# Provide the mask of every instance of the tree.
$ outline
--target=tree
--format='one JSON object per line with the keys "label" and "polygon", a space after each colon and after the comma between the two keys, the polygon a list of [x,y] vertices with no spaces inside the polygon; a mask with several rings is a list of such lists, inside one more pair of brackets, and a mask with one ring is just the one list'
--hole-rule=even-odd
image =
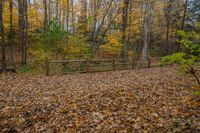
{"label": "tree", "polygon": [[185,0],[184,7],[184,11],[182,21],[181,30],[184,30],[185,26],[185,23],[187,11],[188,4],[188,0]]}
{"label": "tree", "polygon": [[48,26],[48,16],[47,7],[48,9],[47,4],[47,0],[43,0],[44,10],[44,29],[47,30]]}
{"label": "tree", "polygon": [[10,63],[12,67],[14,64],[13,49],[13,2],[14,1],[10,0],[10,7],[9,5],[10,9],[10,33],[9,38],[10,36],[9,40],[10,52]]}
{"label": "tree", "polygon": [[122,47],[124,47],[123,54],[125,59],[128,59],[128,46],[126,40],[126,30],[128,26],[128,15],[129,11],[128,13],[129,9],[128,11],[129,7],[129,0],[124,0],[123,7],[123,12],[122,27],[122,42],[124,46]]}
{"label": "tree", "polygon": [[[120,8],[118,4],[115,8],[113,5],[113,3],[115,4],[114,0],[110,0],[112,1],[108,1],[108,6],[106,3],[105,8],[105,10],[104,8],[101,14],[103,15],[98,19],[100,20],[97,20],[98,12],[99,11],[95,11],[94,14],[95,15],[94,18],[94,26],[93,24],[94,28],[92,33],[93,35],[93,43],[92,45],[93,49],[93,53],[96,53],[98,51],[99,47],[103,41],[104,37],[105,37],[107,32],[110,28],[111,24],[112,25],[119,13],[119,10]],[[108,19],[111,21],[107,22],[108,17],[107,17],[109,12],[113,13],[112,16],[113,17]],[[97,2],[97,8],[96,6],[97,10],[101,7],[102,1],[100,0],[98,4]],[[100,24],[97,23],[99,22]],[[102,37],[99,37],[100,36]]]}
{"label": "tree", "polygon": [[26,66],[27,62],[27,45],[28,29],[28,16],[27,12],[28,8],[27,0],[18,0],[19,12],[19,36],[20,34],[19,39],[21,55],[21,62],[23,66]]}
{"label": "tree", "polygon": [[84,34],[82,35],[87,36],[88,30],[87,14],[87,0],[81,0],[80,2],[81,6],[79,20],[78,19],[79,23],[78,21],[79,25],[79,33]]}
{"label": "tree", "polygon": [[72,18],[71,16],[72,27],[73,29],[72,28],[73,32],[73,36],[75,33],[75,20],[74,7],[74,0],[71,0],[71,8]]}
{"label": "tree", "polygon": [[144,14],[143,27],[144,25],[143,30],[143,44],[144,42],[143,46],[142,55],[142,59],[146,61],[147,59],[147,52],[150,42],[150,35],[152,16],[152,4],[154,4],[150,1],[148,1],[144,3],[143,6],[144,10]]}
{"label": "tree", "polygon": [[198,23],[196,27],[197,29],[197,30],[189,32],[186,32],[182,30],[178,31],[179,38],[178,42],[182,45],[183,49],[183,51],[178,53],[176,53],[172,55],[167,56],[162,58],[162,64],[171,64],[176,63],[180,65],[183,71],[188,72],[194,76],[200,86],[200,80],[196,73],[196,69],[199,69],[200,67],[199,63],[200,59],[200,23]]}
{"label": "tree", "polygon": [[70,4],[69,0],[67,0],[67,18],[66,16],[67,20],[66,19],[67,23],[67,45],[68,47],[69,39],[69,20],[70,8]]}
{"label": "tree", "polygon": [[169,32],[172,20],[172,12],[173,8],[172,4],[173,6],[173,2],[174,1],[170,0],[167,2],[167,5],[165,9],[165,13],[166,23],[166,35],[165,42],[163,50],[162,54],[163,52],[163,55],[166,55],[170,53],[170,48],[169,44],[170,46],[169,41]]}
{"label": "tree", "polygon": [[6,53],[5,38],[4,30],[3,17],[3,0],[0,0],[0,22],[1,36],[1,50],[2,56],[1,54],[2,58],[2,71],[5,72],[6,70]]}

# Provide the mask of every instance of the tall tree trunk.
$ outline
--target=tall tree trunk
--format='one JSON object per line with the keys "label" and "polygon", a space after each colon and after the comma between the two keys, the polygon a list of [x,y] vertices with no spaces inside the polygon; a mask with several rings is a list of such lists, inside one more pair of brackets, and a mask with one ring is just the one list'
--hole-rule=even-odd
{"label": "tall tree trunk", "polygon": [[13,2],[14,1],[10,0],[10,33],[9,38],[10,36],[9,40],[10,52],[10,63],[12,67],[14,65],[13,50]]}
{"label": "tall tree trunk", "polygon": [[80,8],[81,12],[81,13],[79,17],[79,32],[85,36],[87,35],[88,26],[87,19],[87,0],[81,0],[81,10]]}
{"label": "tall tree trunk", "polygon": [[20,53],[22,49],[22,45],[21,47],[22,43],[21,37],[22,31],[21,32],[22,29],[22,23],[21,25],[22,21],[22,13],[21,15],[22,10],[21,5],[22,7],[22,1],[20,0],[18,0],[18,33],[19,43],[18,41],[19,45],[18,50]]}
{"label": "tall tree trunk", "polygon": [[24,1],[25,11],[24,10],[25,14],[25,17],[24,15],[25,19],[25,34],[24,47],[24,66],[28,65],[27,64],[27,51],[28,37],[28,5],[27,0]]}
{"label": "tall tree trunk", "polygon": [[172,15],[171,13],[172,13],[171,9],[172,10],[173,1],[171,0],[169,0],[167,4],[165,18],[166,16],[166,35],[164,47],[162,52],[164,56],[165,55],[167,55],[171,52],[170,49],[170,45],[172,44],[169,43],[170,29],[172,18],[171,19]]}
{"label": "tall tree trunk", "polygon": [[59,20],[59,16],[58,18],[59,14],[59,0],[56,0],[56,17],[55,17],[58,24]]}
{"label": "tall tree trunk", "polygon": [[[129,18],[128,31],[128,36],[127,43],[130,44],[131,33],[131,29],[132,21],[131,14],[129,13]],[[130,2],[129,6],[130,5],[129,7],[129,11],[130,13],[132,9],[132,1],[130,1]]]}
{"label": "tall tree trunk", "polygon": [[92,39],[93,43],[92,41],[93,45],[94,46],[95,46],[96,40],[96,35],[95,37],[96,33],[96,29],[97,17],[97,1],[95,0],[93,4],[94,8],[93,6],[94,10],[93,8],[93,26],[92,37],[93,35]]}
{"label": "tall tree trunk", "polygon": [[185,25],[185,21],[187,12],[188,0],[186,0],[184,6],[184,10],[183,17],[182,21],[181,30],[184,30]]}
{"label": "tall tree trunk", "polygon": [[114,15],[113,13],[113,16],[108,25],[106,29],[102,32],[101,37],[101,38],[98,42],[96,48],[94,52],[95,54],[98,50],[101,43],[102,44],[103,41],[110,27],[114,22],[115,20],[118,16],[121,10],[120,9],[119,7],[117,11]]}
{"label": "tall tree trunk", "polygon": [[21,60],[22,66],[24,66],[24,62],[25,52],[24,53],[25,49],[25,43],[24,45],[25,39],[25,30],[24,32],[25,26],[25,16],[24,18],[25,14],[24,13],[25,9],[24,4],[24,0],[20,0],[21,4],[21,8],[20,6],[21,10],[21,15],[20,13],[21,21],[21,25],[20,29],[21,33],[20,35],[21,43]]}
{"label": "tall tree trunk", "polygon": [[143,31],[144,29],[143,33],[144,31],[143,41],[144,45],[143,46],[142,55],[142,59],[145,61],[147,61],[147,57],[148,49],[150,42],[150,27],[151,23],[152,11],[152,3],[150,2],[145,2],[143,6],[144,6],[145,13],[144,14],[144,26]]}
{"label": "tall tree trunk", "polygon": [[51,4],[51,0],[48,0],[48,25],[50,25],[50,22],[52,18],[52,13]]}
{"label": "tall tree trunk", "polygon": [[48,24],[48,16],[47,7],[48,9],[47,4],[47,0],[43,0],[44,10],[44,30],[47,30]]}
{"label": "tall tree trunk", "polygon": [[144,42],[142,53],[142,58],[145,62],[147,60],[147,56],[148,42],[148,31],[149,33],[148,28],[148,24],[146,23],[148,23],[146,19],[146,15],[145,17],[144,20],[145,18],[144,23],[144,33],[143,44]]}
{"label": "tall tree trunk", "polygon": [[169,36],[170,24],[169,20],[167,20],[166,33],[165,47],[164,52],[163,50],[164,54],[165,55],[166,55],[170,53],[169,48],[170,47],[169,44]]}
{"label": "tall tree trunk", "polygon": [[60,1],[59,6],[59,24],[62,25],[62,3]]}
{"label": "tall tree trunk", "polygon": [[[97,50],[99,45],[101,45],[98,43],[102,41],[100,40],[98,40],[98,36],[100,33],[103,26],[105,22],[105,20],[107,16],[114,1],[115,0],[110,0],[110,2],[106,10],[101,22],[97,29],[95,30],[96,32],[96,34],[94,34],[95,37],[93,41],[94,41],[93,46],[93,53],[96,53],[97,52],[96,48]],[[97,41],[97,45],[95,45],[96,43]]]}
{"label": "tall tree trunk", "polygon": [[123,51],[123,55],[126,60],[128,57],[128,46],[126,40],[126,30],[128,26],[128,14],[129,4],[129,0],[124,0],[123,11],[123,18],[122,22],[123,20],[122,25],[122,42],[124,46]]}
{"label": "tall tree trunk", "polygon": [[3,16],[3,0],[0,0],[0,22],[1,36],[1,50],[2,56],[1,54],[2,58],[2,69],[4,73],[6,70],[6,54],[5,39],[4,31]]}
{"label": "tall tree trunk", "polygon": [[67,47],[69,43],[69,20],[70,8],[69,3],[70,5],[69,0],[67,0]]}
{"label": "tall tree trunk", "polygon": [[22,66],[26,66],[27,62],[27,45],[26,47],[27,43],[28,29],[28,16],[27,11],[28,7],[27,0],[18,0],[19,10],[19,29],[20,35],[19,39],[21,48],[21,60]]}
{"label": "tall tree trunk", "polygon": [[74,10],[74,0],[71,0],[71,12],[72,14],[71,21],[73,29],[73,36],[75,33],[75,23],[74,25],[75,21]]}

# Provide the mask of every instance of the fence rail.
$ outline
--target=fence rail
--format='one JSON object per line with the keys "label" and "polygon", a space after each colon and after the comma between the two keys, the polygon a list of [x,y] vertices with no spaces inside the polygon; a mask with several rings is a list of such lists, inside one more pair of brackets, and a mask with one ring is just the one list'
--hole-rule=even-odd
{"label": "fence rail", "polygon": [[134,59],[103,59],[99,60],[72,60],[54,61],[46,61],[45,69],[46,71],[46,75],[49,76],[51,72],[51,65],[55,65],[57,64],[62,65],[58,68],[62,67],[65,72],[64,72],[65,74],[70,73],[81,73],[96,72],[107,71],[122,70],[140,68],[146,68],[155,66],[159,66],[158,65],[155,61],[159,59],[149,59],[146,61],[141,61]]}

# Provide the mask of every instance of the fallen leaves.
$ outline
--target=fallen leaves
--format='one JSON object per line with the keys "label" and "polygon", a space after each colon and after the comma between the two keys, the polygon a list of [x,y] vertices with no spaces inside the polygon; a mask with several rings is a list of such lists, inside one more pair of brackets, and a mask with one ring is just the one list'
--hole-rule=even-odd
{"label": "fallen leaves", "polygon": [[0,132],[73,132],[114,132],[137,132],[141,133],[158,132],[200,132],[200,101],[199,97],[195,96],[193,92],[197,88],[195,80],[192,78],[185,77],[178,72],[176,68],[168,67],[162,68],[155,68],[136,70],[131,70],[111,72],[94,73],[88,74],[77,74],[62,76],[54,76],[50,77],[23,75],[0,75]]}

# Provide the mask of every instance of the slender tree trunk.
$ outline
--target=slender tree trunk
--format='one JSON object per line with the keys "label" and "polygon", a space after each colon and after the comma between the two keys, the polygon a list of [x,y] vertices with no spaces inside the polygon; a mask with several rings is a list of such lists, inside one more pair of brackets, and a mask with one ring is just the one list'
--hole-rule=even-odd
{"label": "slender tree trunk", "polygon": [[21,0],[18,0],[18,36],[19,40],[18,44],[19,42],[18,52],[21,52],[22,48],[21,31],[22,33],[21,29],[22,31],[22,23],[21,25],[22,21],[22,16],[21,11],[22,13],[22,7],[21,9],[22,4]]}
{"label": "slender tree trunk", "polygon": [[56,0],[56,20],[58,24],[58,0]]}
{"label": "slender tree trunk", "polygon": [[[187,12],[188,0],[185,0],[184,9],[182,21],[180,29],[183,30],[185,29],[185,21]],[[178,53],[181,49],[181,46],[178,42],[177,51]],[[180,39],[180,37],[177,38]]]}
{"label": "slender tree trunk", "polygon": [[63,5],[62,8],[63,8],[63,12],[62,23],[62,30],[64,31],[66,27],[66,14],[67,12],[66,5]]}
{"label": "slender tree trunk", "polygon": [[2,58],[2,68],[3,72],[6,72],[6,54],[5,39],[4,31],[3,18],[3,0],[0,0],[0,22],[1,36],[1,50],[2,56],[1,54]]}
{"label": "slender tree trunk", "polygon": [[170,24],[169,20],[167,20],[166,33],[165,47],[164,52],[163,50],[164,54],[165,55],[166,55],[170,53],[169,50],[169,34]]}
{"label": "slender tree trunk", "polygon": [[144,46],[143,44],[142,59],[145,61],[147,61],[147,58],[148,48],[150,44],[150,30],[151,26],[149,25],[151,25],[152,9],[152,3],[150,2],[145,2],[144,9],[145,7],[144,20],[144,33],[143,40]]}
{"label": "slender tree trunk", "polygon": [[126,40],[126,30],[128,26],[128,14],[129,0],[124,0],[123,11],[123,16],[122,31],[122,42],[124,45],[124,54],[123,52],[124,56],[124,59],[127,59],[128,57],[128,46]]}
{"label": "slender tree trunk", "polygon": [[170,49],[170,45],[172,44],[169,44],[169,40],[170,32],[169,33],[170,29],[172,17],[171,19],[172,16],[171,13],[173,1],[171,0],[169,0],[167,4],[165,18],[166,16],[166,35],[164,47],[163,52],[162,50],[163,55],[167,55],[171,52]]}
{"label": "slender tree trunk", "polygon": [[93,38],[92,36],[93,46],[95,46],[96,40],[95,36],[96,38],[95,34],[96,36],[96,30],[97,16],[97,1],[95,0],[94,3],[93,7],[94,5],[93,9],[94,7],[93,14],[93,20],[94,18],[93,23],[93,29],[92,33],[93,35],[92,34]]}
{"label": "slender tree trunk", "polygon": [[48,25],[50,25],[50,22],[52,18],[51,17],[52,15],[51,10],[52,12],[51,7],[51,0],[48,0]]}
{"label": "slender tree trunk", "polygon": [[186,0],[184,6],[185,4],[184,8],[184,12],[182,21],[181,30],[184,30],[185,25],[185,21],[187,12],[188,0]]}
{"label": "slender tree trunk", "polygon": [[73,31],[73,36],[75,33],[75,24],[74,26],[75,21],[74,10],[74,0],[71,0],[71,6],[72,18],[71,17],[72,21],[71,19],[72,23]]}
{"label": "slender tree trunk", "polygon": [[124,46],[123,53],[125,59],[129,58],[128,57],[128,46],[126,40],[126,30],[128,26],[128,14],[129,4],[129,0],[124,0],[123,11],[123,15],[122,30],[122,42]]}
{"label": "slender tree trunk", "polygon": [[142,54],[142,59],[146,61],[147,60],[147,56],[148,42],[148,27],[146,18],[145,16],[144,25],[144,39],[143,40],[144,44]]}
{"label": "slender tree trunk", "polygon": [[69,43],[69,20],[70,8],[69,3],[70,5],[69,0],[67,0],[67,47]]}
{"label": "slender tree trunk", "polygon": [[10,0],[10,33],[9,38],[10,36],[9,40],[10,52],[10,63],[12,67],[14,65],[13,50],[13,2],[14,1]]}
{"label": "slender tree trunk", "polygon": [[28,5],[27,0],[24,1],[25,11],[24,10],[25,14],[25,37],[24,48],[25,46],[24,51],[24,66],[28,65],[27,64],[27,49],[28,45],[27,47],[28,41]]}
{"label": "slender tree trunk", "polygon": [[[128,29],[128,36],[127,43],[130,44],[131,33],[131,29],[132,21],[131,15],[129,12],[129,20]],[[132,8],[132,2],[130,1],[129,11],[130,12],[131,12]]]}
{"label": "slender tree trunk", "polygon": [[140,57],[141,52],[142,52],[143,45],[144,41],[143,43],[144,38],[143,40],[144,34],[143,35],[144,23],[144,9],[143,8],[144,2],[142,1],[141,3],[140,16],[142,19],[140,21],[140,25],[141,23],[140,28],[140,37],[141,35],[140,43],[137,48],[137,59],[141,58]]}
{"label": "slender tree trunk", "polygon": [[80,8],[81,12],[81,15],[79,17],[79,32],[85,36],[86,36],[88,31],[86,30],[88,30],[87,15],[87,0],[82,0],[80,1],[81,3],[81,10]]}
{"label": "slender tree trunk", "polygon": [[20,31],[19,35],[20,34],[19,38],[21,50],[21,60],[22,66],[26,66],[27,62],[27,44],[28,28],[28,19],[27,8],[28,10],[27,0],[18,0],[19,8],[19,33]]}
{"label": "slender tree trunk", "polygon": [[24,13],[25,9],[24,4],[24,0],[20,0],[21,4],[21,8],[20,6],[21,10],[21,15],[20,13],[21,21],[21,25],[20,29],[21,33],[20,37],[21,39],[21,60],[22,66],[24,66],[24,62],[25,52],[24,53],[25,49],[25,43],[24,45],[25,39],[25,30],[24,32],[25,26],[25,16],[24,18],[25,14]]}
{"label": "slender tree trunk", "polygon": [[48,16],[47,7],[48,9],[47,4],[47,0],[43,0],[44,10],[44,30],[47,30],[48,24]]}
{"label": "slender tree trunk", "polygon": [[119,7],[117,13],[113,15],[113,17],[109,23],[107,27],[103,32],[101,35],[101,39],[98,41],[97,46],[94,52],[95,54],[98,50],[101,43],[102,44],[103,41],[105,37],[107,32],[108,32],[109,28],[114,22],[115,20],[118,16],[118,15],[120,12]]}
{"label": "slender tree trunk", "polygon": [[60,1],[59,6],[59,24],[62,25],[62,3]]}
{"label": "slender tree trunk", "polygon": [[[109,11],[114,0],[111,0],[107,8],[105,13],[99,26],[95,31],[96,31],[96,34],[94,34],[95,37],[93,41],[94,41],[93,48],[93,53],[97,52],[96,51],[96,49],[99,49],[97,47],[99,46],[99,42],[101,42],[101,40],[100,40],[97,41],[98,38],[98,36],[100,33],[103,26],[105,22],[106,17]],[[96,47],[95,43],[96,44],[96,40],[98,43]]]}

